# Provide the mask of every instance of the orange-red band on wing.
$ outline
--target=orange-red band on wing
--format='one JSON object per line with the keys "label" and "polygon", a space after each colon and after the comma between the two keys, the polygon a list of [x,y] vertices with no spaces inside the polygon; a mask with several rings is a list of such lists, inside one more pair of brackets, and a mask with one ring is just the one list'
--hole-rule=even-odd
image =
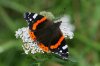
{"label": "orange-red band on wing", "polygon": [[[54,49],[58,48],[58,45],[59,47],[64,38],[64,36],[61,36],[57,43],[55,45],[51,45],[50,48],[50,49]],[[45,44],[39,43],[38,45],[43,51],[48,52],[49,50],[49,48],[44,45]]]}
{"label": "orange-red band on wing", "polygon": [[[48,47],[47,47],[41,43],[38,44],[38,45],[43,51],[48,52],[49,51]],[[29,32],[31,39],[36,40],[36,35],[35,37],[34,32],[31,31]]]}
{"label": "orange-red band on wing", "polygon": [[40,20],[39,20],[33,24],[33,25],[32,29],[35,30],[36,30],[36,29],[38,25],[46,20],[46,17],[44,17]]}
{"label": "orange-red band on wing", "polygon": [[45,46],[43,45],[45,44],[39,43],[38,45],[43,51],[48,52],[49,50],[49,48]]}
{"label": "orange-red band on wing", "polygon": [[31,39],[36,40],[36,35],[35,37],[34,32],[30,31],[29,30],[29,34],[31,38]]}
{"label": "orange-red band on wing", "polygon": [[57,43],[55,45],[51,45],[50,48],[52,49],[56,49],[59,45],[60,47],[60,45],[64,38],[64,36],[61,36]]}

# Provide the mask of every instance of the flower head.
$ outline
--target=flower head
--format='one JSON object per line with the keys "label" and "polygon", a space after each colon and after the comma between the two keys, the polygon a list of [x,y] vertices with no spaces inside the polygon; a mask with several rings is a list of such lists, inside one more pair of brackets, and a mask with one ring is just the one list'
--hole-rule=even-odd
{"label": "flower head", "polygon": [[22,40],[24,44],[22,46],[26,54],[28,54],[30,52],[33,54],[39,52],[40,52],[44,53],[41,48],[39,48],[37,44],[38,44],[38,42],[31,39],[29,35],[29,31],[28,33],[29,29],[28,27],[24,27],[22,28],[17,30],[15,35],[17,39],[19,36]]}

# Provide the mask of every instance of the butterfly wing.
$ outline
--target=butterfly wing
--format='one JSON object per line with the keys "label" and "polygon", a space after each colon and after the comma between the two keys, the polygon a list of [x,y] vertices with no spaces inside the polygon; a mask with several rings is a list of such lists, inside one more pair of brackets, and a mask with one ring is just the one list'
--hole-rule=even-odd
{"label": "butterfly wing", "polygon": [[68,59],[69,52],[68,51],[68,47],[66,43],[66,40],[64,38],[63,40],[60,45],[60,46],[55,49],[51,50],[52,52],[53,53],[58,55],[63,59]]}
{"label": "butterfly wing", "polygon": [[[43,20],[44,16],[36,14],[37,13],[26,13],[24,18],[26,19],[26,20],[29,24],[29,28],[32,33],[30,33],[31,35],[31,37],[35,38],[33,36],[37,37],[36,38],[36,40],[40,41],[39,42],[38,46],[44,50],[46,52],[50,51],[49,50],[53,53],[57,54],[63,58],[63,59],[67,59],[68,57],[68,45],[67,47],[66,42],[62,33],[59,27],[61,23],[62,22],[53,23],[53,22],[48,20],[48,19]],[[34,24],[35,22],[37,26],[37,29],[35,30],[33,30]]]}
{"label": "butterfly wing", "polygon": [[58,33],[59,35],[58,31],[59,25],[60,27],[60,22],[56,23],[50,25],[46,28],[41,28],[41,29],[36,31],[35,34],[37,36],[37,40],[42,43],[46,46],[49,47],[51,43],[51,41],[52,41],[59,36]]}
{"label": "butterfly wing", "polygon": [[[51,39],[47,39],[51,41],[49,43],[48,42],[50,51],[53,51],[51,52],[60,56],[60,57],[64,59],[68,59],[68,47],[66,43],[66,41],[59,27],[61,23],[62,22],[59,22],[55,23],[51,26],[50,27],[48,30],[48,31],[45,32],[53,32],[48,36],[51,37]],[[50,36],[50,35],[51,35],[52,36]],[[47,38],[48,38],[48,37],[47,36]],[[45,41],[46,41],[46,40],[45,39]],[[52,49],[52,47],[53,47],[53,48]]]}

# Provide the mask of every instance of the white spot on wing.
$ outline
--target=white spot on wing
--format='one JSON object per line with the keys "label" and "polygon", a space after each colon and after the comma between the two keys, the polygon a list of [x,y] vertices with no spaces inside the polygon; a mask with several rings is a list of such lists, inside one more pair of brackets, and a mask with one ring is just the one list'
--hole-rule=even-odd
{"label": "white spot on wing", "polygon": [[62,47],[63,50],[67,48],[69,46],[66,45]]}
{"label": "white spot on wing", "polygon": [[39,15],[35,13],[33,16],[34,19]]}
{"label": "white spot on wing", "polygon": [[58,51],[62,53],[62,50]]}
{"label": "white spot on wing", "polygon": [[29,20],[32,21],[31,17]]}

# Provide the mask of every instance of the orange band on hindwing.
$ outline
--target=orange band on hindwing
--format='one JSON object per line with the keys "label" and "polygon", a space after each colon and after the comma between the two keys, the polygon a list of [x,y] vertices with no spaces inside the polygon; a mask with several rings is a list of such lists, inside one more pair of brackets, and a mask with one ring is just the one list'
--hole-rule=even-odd
{"label": "orange band on hindwing", "polygon": [[38,45],[43,51],[48,52],[49,50],[49,48],[45,46],[43,45],[45,44],[39,43]]}
{"label": "orange band on hindwing", "polygon": [[34,32],[30,31],[29,30],[29,34],[31,38],[31,39],[36,40],[36,35],[35,37]]}
{"label": "orange band on hindwing", "polygon": [[[64,36],[61,36],[57,43],[55,45],[51,45],[50,48],[50,49],[54,49],[58,48],[61,44],[62,40],[63,42]],[[49,48],[44,45],[45,44],[39,43],[38,45],[43,51],[48,52],[49,50]]]}
{"label": "orange band on hindwing", "polygon": [[54,45],[49,46],[51,47],[49,48],[54,49],[58,48],[58,45],[59,47],[64,38],[64,36],[61,36],[57,43]]}
{"label": "orange band on hindwing", "polygon": [[38,25],[46,20],[46,17],[44,17],[41,19],[36,21],[33,25],[32,29],[35,30],[36,30],[36,29]]}

